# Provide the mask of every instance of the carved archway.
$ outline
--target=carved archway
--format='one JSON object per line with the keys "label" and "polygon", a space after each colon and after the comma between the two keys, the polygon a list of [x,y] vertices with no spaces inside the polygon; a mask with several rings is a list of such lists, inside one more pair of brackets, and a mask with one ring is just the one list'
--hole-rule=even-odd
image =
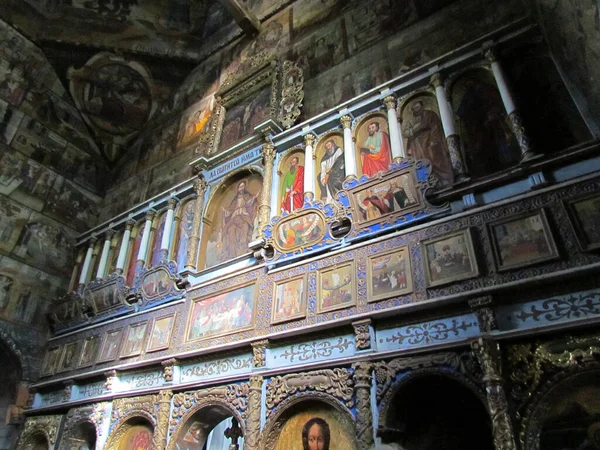
{"label": "carved archway", "polygon": [[[349,409],[336,398],[323,392],[316,392],[302,392],[289,397],[284,400],[277,406],[276,410],[269,418],[266,423],[260,438],[259,447],[260,450],[274,450],[278,448],[278,441],[281,435],[286,436],[286,424],[297,415],[308,413],[312,416],[312,411],[330,411],[329,420],[333,419],[336,423],[336,427],[345,431],[348,435],[348,444],[338,447],[352,450],[357,448],[355,418]],[[302,437],[302,428],[296,430],[296,435],[300,440]],[[317,416],[322,415],[317,412]]]}
{"label": "carved archway", "polygon": [[152,443],[152,439],[156,428],[156,422],[152,415],[144,411],[135,411],[122,417],[113,428],[112,432],[109,434],[107,442],[104,448],[106,450],[120,450],[121,441],[136,427],[145,427],[150,433],[150,444]]}
{"label": "carved archway", "polygon": [[[436,443],[445,442],[444,449],[464,448],[472,444],[472,448],[493,450],[493,443],[491,421],[484,392],[472,381],[463,375],[448,368],[437,367],[413,370],[402,376],[385,395],[380,404],[378,434],[384,442],[401,444],[406,450],[436,448]],[[431,439],[428,445],[427,437]]]}
{"label": "carved archway", "polygon": [[23,444],[19,445],[18,450],[50,450],[51,448],[47,435],[40,430],[36,431],[36,432],[29,434],[26,438],[22,439]]}
{"label": "carved archway", "polygon": [[86,444],[88,449],[95,449],[99,431],[96,427],[96,424],[91,419],[80,417],[66,424],[60,442],[60,450],[70,450],[74,447],[79,448],[82,444]]}
{"label": "carved archway", "polygon": [[529,406],[524,416],[522,430],[520,437],[523,450],[538,450],[542,448],[552,450],[556,448],[579,448],[600,449],[600,388],[597,383],[600,376],[600,362],[589,362],[567,368],[548,380],[544,387],[534,394]]}
{"label": "carved archway", "polygon": [[184,437],[191,426],[197,422],[202,425],[203,438],[204,442],[215,425],[229,417],[235,418],[241,430],[242,435],[246,435],[246,414],[248,390],[248,384],[232,385],[176,394],[173,398],[173,409],[169,426],[169,438],[167,450],[174,450],[178,440]]}
{"label": "carved archway", "polygon": [[51,450],[55,448],[56,440],[59,427],[61,422],[62,416],[39,416],[28,418],[26,422],[18,444],[15,450]]}

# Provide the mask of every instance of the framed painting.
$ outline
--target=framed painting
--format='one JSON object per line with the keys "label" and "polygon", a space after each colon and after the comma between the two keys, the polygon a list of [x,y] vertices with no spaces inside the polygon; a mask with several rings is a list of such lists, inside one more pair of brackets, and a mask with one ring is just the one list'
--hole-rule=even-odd
{"label": "framed painting", "polygon": [[367,289],[368,301],[375,301],[396,296],[404,295],[413,291],[412,270],[409,250],[407,246],[386,253],[370,256],[367,262],[368,279],[367,280]]}
{"label": "framed painting", "polygon": [[306,314],[306,304],[307,276],[303,275],[296,277],[282,280],[274,283],[271,322],[273,324],[280,323],[296,319],[304,318]]}
{"label": "framed painting", "polygon": [[79,343],[77,342],[72,342],[64,345],[59,364],[57,372],[62,372],[70,370],[74,365],[76,357],[78,347]]}
{"label": "framed painting", "polygon": [[274,233],[274,244],[277,249],[284,253],[307,247],[313,246],[324,238],[327,232],[327,220],[323,214],[319,211],[311,211],[300,215],[283,219],[274,226],[273,235]]}
{"label": "framed painting", "polygon": [[100,335],[98,334],[86,338],[84,341],[79,361],[78,367],[87,367],[93,364],[95,360],[99,348],[100,340]]}
{"label": "framed painting", "polygon": [[42,376],[51,375],[56,371],[58,366],[62,348],[59,346],[52,346],[47,350],[44,361],[41,373]]}
{"label": "framed painting", "polygon": [[322,269],[317,274],[317,313],[346,308],[355,305],[356,300],[355,275],[355,266],[354,261],[350,261]]}
{"label": "framed painting", "polygon": [[110,331],[105,334],[100,353],[97,362],[106,362],[114,360],[118,355],[123,329],[121,328],[114,330]]}
{"label": "framed painting", "polygon": [[515,216],[508,219],[504,218],[495,222],[488,224],[497,270],[502,271],[523,267],[551,260],[557,259],[559,255],[557,247],[549,227],[545,211],[541,209],[536,211]]}
{"label": "framed painting", "polygon": [[478,267],[474,250],[471,229],[467,228],[444,236],[421,242],[424,261],[426,278],[428,287],[433,287],[471,278],[476,277],[479,273]]}
{"label": "framed painting", "polygon": [[141,352],[145,339],[147,327],[147,321],[143,321],[129,325],[121,347],[120,356],[125,357],[138,356]]}
{"label": "framed painting", "polygon": [[176,312],[165,316],[159,317],[154,319],[148,340],[146,351],[147,353],[167,349],[170,347],[173,327],[176,317]]}
{"label": "framed painting", "polygon": [[186,330],[186,341],[193,341],[226,335],[251,329],[254,324],[255,299],[256,295],[256,284],[254,283],[216,294],[210,297],[195,299],[191,303]]}
{"label": "framed painting", "polygon": [[576,236],[579,245],[582,251],[594,251],[600,249],[600,194],[594,194],[565,202],[571,224]]}

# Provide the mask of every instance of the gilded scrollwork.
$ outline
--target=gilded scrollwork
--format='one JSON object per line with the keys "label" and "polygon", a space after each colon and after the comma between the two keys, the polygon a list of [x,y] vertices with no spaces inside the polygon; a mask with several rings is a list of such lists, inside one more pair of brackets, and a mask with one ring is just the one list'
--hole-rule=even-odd
{"label": "gilded scrollwork", "polygon": [[253,353],[253,365],[255,368],[264,367],[266,363],[266,349],[268,348],[269,342],[268,340],[263,340],[252,343]]}
{"label": "gilded scrollwork", "polygon": [[161,394],[156,394],[152,395],[140,396],[125,398],[119,398],[114,400],[109,435],[105,448],[107,450],[117,450],[122,437],[126,434],[128,429],[132,427],[131,419],[138,418],[142,418],[151,425],[154,432],[158,432],[159,418],[159,409]]}
{"label": "gilded scrollwork", "polygon": [[282,69],[282,83],[280,106],[278,117],[278,122],[286,129],[290,128],[301,114],[301,109],[304,97],[304,92],[303,88],[304,82],[303,70],[296,64],[291,61],[284,61]]}
{"label": "gilded scrollwork", "polygon": [[354,329],[355,337],[355,346],[357,350],[367,350],[371,348],[371,335],[370,331],[371,323],[371,319],[366,319],[360,321],[354,322],[352,325]]}
{"label": "gilded scrollwork", "polygon": [[56,442],[58,432],[63,416],[59,415],[49,415],[47,416],[43,416],[31,417],[27,419],[24,425],[19,442],[17,446],[17,450],[29,450],[32,446],[31,440],[40,435],[44,436],[52,449]]}
{"label": "gilded scrollwork", "polygon": [[266,407],[268,408],[267,415],[271,414],[283,400],[291,396],[301,392],[314,391],[326,393],[339,400],[350,409],[353,405],[353,381],[350,373],[345,369],[337,368],[335,369],[327,369],[297,374],[290,374],[272,378],[267,384]]}
{"label": "gilded scrollwork", "polygon": [[165,447],[167,440],[167,436],[169,424],[169,416],[171,403],[171,399],[173,394],[171,390],[164,390],[159,392],[156,398],[156,406],[157,424],[154,431],[153,440],[153,448],[157,449],[161,449]]}
{"label": "gilded scrollwork", "polygon": [[246,426],[245,443],[248,448],[258,448],[258,445],[260,436],[261,414],[262,405],[261,404],[263,378],[259,376],[255,377],[251,377],[249,381],[248,406],[248,410],[246,422]]}
{"label": "gilded scrollwork", "polygon": [[361,449],[366,450],[372,447],[374,441],[373,432],[373,418],[371,406],[371,391],[373,379],[373,365],[370,363],[357,363],[353,366],[354,370],[353,378],[355,387],[356,399],[356,419],[357,439]]}

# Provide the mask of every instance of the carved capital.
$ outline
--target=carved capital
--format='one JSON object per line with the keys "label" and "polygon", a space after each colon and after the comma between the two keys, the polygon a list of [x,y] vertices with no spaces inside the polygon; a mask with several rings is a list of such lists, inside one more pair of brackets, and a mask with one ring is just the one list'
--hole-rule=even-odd
{"label": "carved capital", "polygon": [[342,126],[344,129],[351,128],[352,122],[352,117],[348,115],[345,115],[340,118],[340,122],[342,125]]}
{"label": "carved capital", "polygon": [[178,203],[178,199],[174,197],[172,198],[170,198],[167,203],[169,211],[170,210],[174,210]]}
{"label": "carved capital", "polygon": [[485,49],[484,55],[489,62],[492,63],[497,62],[497,54],[495,50],[496,49],[491,48],[486,50]]}
{"label": "carved capital", "polygon": [[262,376],[254,376],[249,378],[249,389],[252,390],[262,390],[263,378]]}
{"label": "carved capital", "polygon": [[88,246],[89,248],[93,248],[98,240],[97,236],[92,236],[88,241]]}
{"label": "carved capital", "polygon": [[197,180],[194,183],[194,190],[196,194],[199,198],[201,196],[203,197],[208,187],[208,184],[202,175],[199,175]]}
{"label": "carved capital", "polygon": [[313,134],[308,134],[304,136],[304,140],[305,146],[313,146],[314,143],[316,138]]}
{"label": "carved capital", "polygon": [[152,221],[153,219],[156,215],[156,211],[151,209],[152,210],[148,210],[145,215],[145,220],[148,221]]}
{"label": "carved capital", "polygon": [[111,229],[107,230],[106,230],[104,234],[105,236],[105,240],[106,240],[110,241],[115,234],[116,233],[115,230]]}
{"label": "carved capital", "polygon": [[131,219],[126,222],[126,230],[131,231],[136,222],[134,222],[136,221]]}
{"label": "carved capital", "polygon": [[356,346],[356,350],[366,350],[371,348],[371,335],[370,331],[371,319],[367,319],[351,323],[354,329]]}
{"label": "carved capital", "polygon": [[438,73],[433,74],[430,79],[430,84],[435,88],[442,86],[442,77],[441,73],[437,72]]}
{"label": "carved capital", "polygon": [[269,345],[269,340],[261,340],[251,344],[253,349],[253,364],[255,368],[264,367],[266,363],[266,349]]}
{"label": "carved capital", "polygon": [[391,95],[384,98],[383,101],[384,104],[388,110],[395,109],[397,105],[397,99],[395,96]]}
{"label": "carved capital", "polygon": [[276,149],[274,145],[270,143],[265,143],[262,148],[263,164],[266,166],[272,166],[276,155]]}

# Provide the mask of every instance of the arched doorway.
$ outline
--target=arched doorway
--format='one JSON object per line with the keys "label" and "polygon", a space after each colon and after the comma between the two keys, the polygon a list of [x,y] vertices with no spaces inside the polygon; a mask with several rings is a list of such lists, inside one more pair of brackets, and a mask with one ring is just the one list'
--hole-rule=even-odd
{"label": "arched doorway", "polygon": [[187,420],[173,434],[167,448],[170,450],[195,450],[199,449],[208,450],[228,450],[231,444],[238,444],[239,448],[243,448],[243,431],[237,419],[228,408],[223,405],[216,404],[204,407],[188,416]]}
{"label": "arched doorway", "polygon": [[94,450],[96,447],[96,431],[95,426],[91,423],[86,421],[77,423],[72,426],[65,435],[62,441],[61,450]]}
{"label": "arched doorway", "polygon": [[15,404],[17,401],[17,394],[22,377],[21,364],[15,355],[8,349],[0,339],[0,361],[2,361],[2,370],[0,370],[0,386],[3,386],[0,390],[0,448],[11,448],[12,444],[16,439],[18,432],[18,426],[13,420],[15,415],[18,415],[19,409]]}
{"label": "arched doorway", "polygon": [[494,450],[490,416],[482,400],[469,387],[453,378],[442,373],[433,373],[429,372],[408,378],[398,386],[389,404],[378,433],[384,443],[397,443],[404,450],[463,450],[469,448],[481,450]]}
{"label": "arched doorway", "polygon": [[27,450],[49,450],[50,448],[48,440],[46,436],[42,432],[33,433],[33,434],[26,438],[23,445],[21,445],[20,449]]}
{"label": "arched doorway", "polygon": [[154,426],[146,417],[136,416],[127,420],[119,426],[116,430],[109,438],[105,448],[108,450],[151,450],[154,434]]}

